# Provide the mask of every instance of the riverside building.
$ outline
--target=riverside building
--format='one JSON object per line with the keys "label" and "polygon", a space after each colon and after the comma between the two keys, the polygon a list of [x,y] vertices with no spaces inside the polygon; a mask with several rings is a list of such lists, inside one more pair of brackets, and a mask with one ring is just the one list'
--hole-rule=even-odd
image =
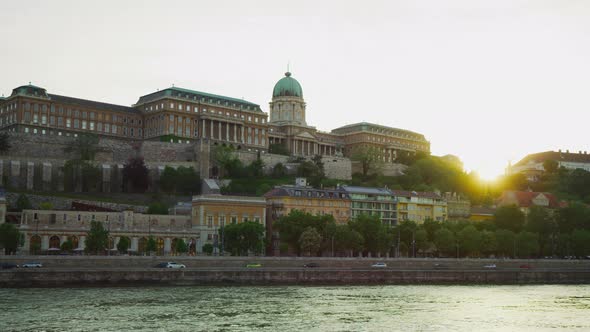
{"label": "riverside building", "polygon": [[216,144],[233,146],[237,149],[266,152],[274,146],[280,145],[292,155],[305,157],[315,155],[349,157],[355,148],[375,147],[383,162],[394,162],[398,153],[430,152],[430,144],[423,135],[406,130],[368,123],[354,124],[335,129],[330,132],[323,132],[308,124],[306,119],[307,105],[303,97],[303,88],[288,71],[274,86],[268,114],[264,112],[258,104],[241,99],[188,89],[172,87],[141,96],[133,106],[124,106],[49,93],[43,88],[29,84],[15,88],[7,98],[0,98],[0,130],[43,136],[76,136],[83,133],[89,133],[120,140],[150,140],[181,143],[190,143],[197,140],[206,140]]}

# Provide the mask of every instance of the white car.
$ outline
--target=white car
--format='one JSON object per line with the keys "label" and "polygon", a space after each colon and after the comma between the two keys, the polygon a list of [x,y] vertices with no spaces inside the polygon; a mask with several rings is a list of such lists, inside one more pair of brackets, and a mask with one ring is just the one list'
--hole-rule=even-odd
{"label": "white car", "polygon": [[44,266],[39,262],[26,262],[21,265],[22,268],[41,268]]}
{"label": "white car", "polygon": [[494,264],[488,264],[490,265],[485,265],[484,268],[489,269],[495,269],[496,267],[496,265]]}
{"label": "white car", "polygon": [[185,268],[187,267],[183,264],[178,263],[174,262],[167,262],[165,268]]}
{"label": "white car", "polygon": [[372,265],[371,266],[371,267],[376,268],[386,268],[387,266],[387,264],[383,262],[378,262]]}

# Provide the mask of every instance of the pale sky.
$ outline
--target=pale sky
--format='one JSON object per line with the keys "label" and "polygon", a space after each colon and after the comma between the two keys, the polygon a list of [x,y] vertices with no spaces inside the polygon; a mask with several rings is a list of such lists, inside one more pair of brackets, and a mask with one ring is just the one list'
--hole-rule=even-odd
{"label": "pale sky", "polygon": [[509,160],[515,162],[529,153],[560,149],[574,151],[590,149],[587,139],[590,103],[590,1],[554,0],[372,1],[82,1],[0,1],[0,94],[9,95],[14,88],[30,81],[52,93],[131,106],[141,96],[171,85],[244,99],[257,103],[267,112],[273,86],[283,75],[289,62],[293,76],[301,83],[307,106],[307,123],[325,131],[354,122],[366,121],[423,133],[431,143],[432,154],[455,154],[463,160],[467,170],[476,170],[486,177],[501,174]]}

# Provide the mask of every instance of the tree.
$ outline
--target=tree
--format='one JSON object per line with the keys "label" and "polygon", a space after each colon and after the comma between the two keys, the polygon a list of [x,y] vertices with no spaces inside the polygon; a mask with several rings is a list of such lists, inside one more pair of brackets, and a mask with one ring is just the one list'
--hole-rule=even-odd
{"label": "tree", "polygon": [[302,233],[299,239],[299,246],[303,252],[309,256],[315,255],[319,250],[321,243],[321,236],[316,229],[312,227],[307,227]]}
{"label": "tree", "polygon": [[508,205],[506,206],[502,206],[497,209],[494,215],[494,222],[499,229],[503,229],[510,230],[514,232],[520,232],[523,228],[525,221],[525,216],[523,212],[515,205]]}
{"label": "tree", "polygon": [[255,177],[259,177],[263,176],[264,164],[264,163],[260,157],[260,155],[258,155],[256,160],[251,163],[248,167],[248,170],[249,176]]}
{"label": "tree", "polygon": [[5,131],[1,133],[0,134],[0,153],[5,153],[9,151],[11,147],[10,138],[9,134]]}
{"label": "tree", "polygon": [[53,210],[53,204],[50,202],[41,202],[39,206],[40,210]]}
{"label": "tree", "polygon": [[440,252],[446,255],[451,255],[455,250],[456,243],[455,242],[455,238],[452,232],[446,228],[440,228],[435,232],[434,237],[434,241],[435,245]]}
{"label": "tree", "polygon": [[202,252],[203,252],[208,255],[211,255],[213,253],[213,249],[214,249],[213,245],[209,243],[207,243],[202,246]]}
{"label": "tree", "polygon": [[473,255],[477,254],[480,250],[481,238],[481,234],[474,226],[470,225],[461,230],[458,234],[458,238],[459,246],[460,251],[466,255]]}
{"label": "tree", "polygon": [[175,168],[169,166],[165,166],[164,170],[162,172],[159,177],[159,188],[166,193],[171,194],[175,192],[177,183],[178,173]]}
{"label": "tree", "polygon": [[543,162],[543,165],[545,172],[552,174],[556,172],[557,171],[559,167],[559,163],[557,161],[553,160],[547,160]]}
{"label": "tree", "polygon": [[285,176],[287,174],[287,170],[283,163],[277,163],[273,168],[272,172],[272,176],[276,178],[280,178]]}
{"label": "tree", "polygon": [[62,243],[60,247],[62,251],[72,251],[70,250],[74,249],[73,247],[73,243],[71,239],[69,237],[67,240]]}
{"label": "tree", "polygon": [[352,253],[362,250],[364,242],[362,235],[358,232],[350,228],[349,225],[336,225],[333,235],[334,241],[334,246],[336,251],[343,252],[348,252],[352,257]]}
{"label": "tree", "polygon": [[525,231],[523,231],[516,235],[516,239],[517,255],[522,258],[527,258],[539,252],[538,234]]}
{"label": "tree", "polygon": [[214,149],[212,154],[214,163],[219,167],[220,171],[220,177],[224,177],[227,175],[232,173],[232,170],[235,171],[237,165],[241,166],[241,163],[237,157],[234,150],[233,146],[221,146],[217,145]]}
{"label": "tree", "polygon": [[495,232],[497,245],[497,250],[498,254],[507,257],[514,255],[515,247],[515,235],[512,231],[504,229],[500,229]]}
{"label": "tree", "polygon": [[0,226],[0,244],[4,249],[6,255],[15,254],[17,250],[21,236],[18,230],[15,225],[6,223],[2,223]]}
{"label": "tree", "polygon": [[166,215],[168,215],[168,206],[165,204],[161,202],[152,202],[148,207],[147,214]]}
{"label": "tree", "polygon": [[556,224],[552,215],[549,210],[543,207],[537,206],[532,206],[527,217],[527,222],[525,227],[527,231],[539,234],[539,242],[540,252],[543,252],[546,245],[549,241],[551,235],[555,234],[556,230]]}
{"label": "tree", "polygon": [[151,254],[157,251],[157,243],[154,237],[153,236],[149,236],[146,245],[146,251],[150,254]]}
{"label": "tree", "polygon": [[359,162],[361,165],[362,173],[363,177],[367,177],[370,172],[377,172],[381,169],[382,165],[382,161],[380,157],[380,154],[378,149],[372,146],[367,147],[363,146],[359,146],[352,149],[351,160]]}
{"label": "tree", "polygon": [[127,253],[127,252],[130,247],[130,238],[126,236],[121,236],[117,245],[117,250],[121,253]]}
{"label": "tree", "polygon": [[484,231],[481,231],[481,237],[480,250],[484,255],[488,256],[496,252],[498,246],[497,243],[495,233],[491,231],[486,230],[482,230]]}
{"label": "tree", "polygon": [[177,170],[177,174],[175,183],[176,191],[186,195],[195,194],[200,194],[200,178],[199,174],[195,171],[193,167],[188,167],[180,166]]}
{"label": "tree", "polygon": [[149,185],[149,172],[145,164],[143,157],[130,157],[124,165],[123,172],[123,182],[131,184],[131,191],[143,193],[148,189]]}
{"label": "tree", "polygon": [[415,239],[417,248],[419,251],[426,252],[431,247],[431,243],[428,239],[428,234],[426,230],[424,229],[418,229],[415,233]]}
{"label": "tree", "polygon": [[17,199],[15,205],[16,210],[20,212],[21,211],[32,208],[32,206],[29,199],[27,195],[23,194],[20,194]]}
{"label": "tree", "polygon": [[178,253],[182,254],[188,252],[188,247],[186,243],[183,239],[177,239],[176,243],[175,244],[175,251]]}
{"label": "tree", "polygon": [[71,153],[75,156],[74,160],[90,161],[94,160],[96,152],[98,151],[98,147],[99,139],[98,135],[92,134],[79,134],[77,138],[67,146],[64,150],[67,153]]}
{"label": "tree", "polygon": [[571,238],[571,245],[573,254],[578,257],[585,257],[590,255],[590,231],[586,230],[577,230],[572,231]]}
{"label": "tree", "polygon": [[361,234],[364,240],[364,250],[375,255],[382,253],[387,252],[393,243],[393,235],[388,227],[382,224],[378,216],[370,216],[361,214],[349,223],[350,227]]}
{"label": "tree", "polygon": [[556,217],[558,229],[560,233],[571,233],[575,229],[590,229],[590,210],[585,205],[577,203],[573,203],[568,206],[560,209],[557,212]]}
{"label": "tree", "polygon": [[109,234],[108,230],[105,230],[102,223],[97,221],[91,221],[90,229],[87,233],[85,245],[87,252],[97,254],[104,251],[107,247],[108,243],[108,238]]}

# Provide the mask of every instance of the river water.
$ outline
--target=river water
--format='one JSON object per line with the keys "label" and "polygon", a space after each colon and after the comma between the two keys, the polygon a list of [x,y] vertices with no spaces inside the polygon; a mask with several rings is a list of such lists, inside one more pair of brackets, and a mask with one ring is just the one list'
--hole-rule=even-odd
{"label": "river water", "polygon": [[569,330],[590,331],[590,285],[486,286],[425,286],[342,286],[218,287],[214,286],[192,287],[82,288],[30,289],[0,289],[0,331],[248,331],[420,331],[486,331],[495,330],[518,331]]}

